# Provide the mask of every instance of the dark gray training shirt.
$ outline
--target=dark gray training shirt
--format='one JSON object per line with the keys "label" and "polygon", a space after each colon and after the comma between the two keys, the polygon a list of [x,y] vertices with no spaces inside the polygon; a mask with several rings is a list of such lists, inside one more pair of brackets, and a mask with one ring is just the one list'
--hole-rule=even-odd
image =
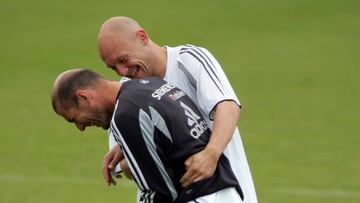
{"label": "dark gray training shirt", "polygon": [[135,181],[141,191],[141,199],[144,202],[164,203],[173,202],[187,202],[229,187],[235,187],[243,199],[242,192],[238,182],[230,167],[228,160],[224,155],[220,157],[217,168],[213,176],[200,181],[196,182],[185,188],[181,187],[180,180],[186,171],[184,163],[187,158],[205,148],[209,140],[211,132],[196,106],[184,92],[174,86],[159,78],[152,77],[144,79],[132,80],[123,83],[117,98],[117,102],[109,131],[114,135],[115,140],[120,144]]}

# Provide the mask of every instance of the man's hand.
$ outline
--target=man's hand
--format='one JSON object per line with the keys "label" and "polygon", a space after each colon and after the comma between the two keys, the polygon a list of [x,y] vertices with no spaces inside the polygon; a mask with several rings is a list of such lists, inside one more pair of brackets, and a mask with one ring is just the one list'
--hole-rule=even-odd
{"label": "man's hand", "polygon": [[209,142],[204,150],[197,153],[188,158],[185,162],[186,172],[180,181],[183,187],[186,187],[192,183],[211,176],[213,175],[216,169],[218,160],[225,148],[228,143],[231,139],[235,129],[240,113],[240,109],[238,105],[233,101],[223,101],[216,105],[214,119],[213,127]]}
{"label": "man's hand", "polygon": [[123,171],[125,176],[129,179],[132,180],[133,178],[131,172],[127,163],[125,159],[124,159],[120,161],[120,167],[122,171]]}
{"label": "man's hand", "polygon": [[211,147],[206,147],[205,149],[195,154],[188,158],[185,162],[185,166],[187,171],[180,180],[180,182],[184,188],[188,186],[194,182],[207,178],[213,175],[216,169],[218,160],[222,152],[217,151],[214,149],[209,148]]}
{"label": "man's hand", "polygon": [[116,185],[116,181],[113,178],[110,173],[116,166],[120,161],[124,159],[124,157],[119,145],[115,145],[104,157],[103,162],[103,175],[105,180],[108,185],[112,185],[110,184]]}

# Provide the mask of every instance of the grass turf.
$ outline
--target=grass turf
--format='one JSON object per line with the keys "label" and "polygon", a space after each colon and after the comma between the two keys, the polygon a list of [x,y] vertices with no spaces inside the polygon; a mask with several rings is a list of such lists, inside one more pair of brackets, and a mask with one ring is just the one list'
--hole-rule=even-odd
{"label": "grass turf", "polygon": [[75,1],[37,1],[1,0],[0,5],[1,40],[0,57],[1,126],[0,141],[0,203],[60,202],[134,202],[136,189],[131,181],[120,181],[116,187],[107,187],[102,179],[101,170],[102,158],[107,150],[106,132],[99,129],[91,129],[82,133],[52,112],[49,95],[53,81],[58,73],[72,67],[89,67],[112,79],[119,79],[116,75],[105,67],[97,53],[96,38],[101,23],[110,16],[127,15],[136,18],[149,33],[152,39],[160,44],[174,46],[179,44],[190,43],[208,48],[222,64],[243,106],[239,124],[260,202],[281,203],[360,202],[360,162],[356,160],[359,153],[359,111],[360,23],[360,2],[355,0],[337,1],[281,1],[277,0],[207,1],[186,1],[170,2],[162,0],[148,1],[113,1],[91,2],[83,0]]}

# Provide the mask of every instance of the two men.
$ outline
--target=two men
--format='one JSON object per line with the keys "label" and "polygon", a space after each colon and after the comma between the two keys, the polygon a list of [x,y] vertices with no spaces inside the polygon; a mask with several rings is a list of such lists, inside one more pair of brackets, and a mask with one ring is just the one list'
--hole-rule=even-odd
{"label": "two men", "polygon": [[[176,47],[162,47],[152,41],[136,21],[127,17],[113,17],[106,21],[102,26],[99,34],[98,43],[100,54],[105,63],[119,75],[131,78],[142,78],[152,76],[160,77],[178,87],[187,94],[199,109],[199,113],[211,130],[209,141],[202,149],[191,154],[184,160],[185,168],[183,176],[179,180],[183,188],[199,183],[216,175],[217,166],[221,161],[223,152],[229,161],[231,169],[242,189],[244,202],[251,203],[256,203],[257,199],[251,175],[238,130],[236,126],[240,110],[240,104],[232,88],[221,67],[214,57],[206,49],[190,45],[184,45]],[[117,142],[115,134],[108,137],[112,143],[112,148],[104,159],[104,175],[107,182],[113,181],[109,173],[124,156],[124,151]],[[84,129],[88,124],[102,126],[100,119],[89,119],[90,123],[77,123],[78,129]]]}
{"label": "two men", "polygon": [[184,163],[190,156],[204,149],[209,140],[211,132],[194,103],[183,91],[157,77],[152,77],[139,80],[135,79],[122,83],[106,80],[94,72],[84,69],[74,69],[62,73],[55,81],[52,93],[52,104],[55,112],[74,124],[82,131],[89,126],[95,126],[108,129],[122,149],[134,179],[141,191],[139,202],[159,202],[163,203],[174,202],[224,202],[241,203],[243,196],[241,189],[226,157],[222,154],[219,158],[218,164],[213,175],[210,177],[184,187],[180,183],[180,179],[186,171]]}
{"label": "two men", "polygon": [[[154,76],[162,78],[184,91],[193,101],[199,109],[201,114],[212,131],[209,142],[204,149],[189,157],[185,162],[187,171],[180,180],[184,187],[194,182],[210,177],[214,172],[222,151],[227,157],[238,181],[243,189],[245,203],[257,203],[255,190],[250,171],[237,126],[240,109],[240,104],[229,82],[220,65],[208,50],[191,45],[184,45],[176,47],[162,47],[151,40],[143,28],[133,19],[126,17],[113,17],[104,22],[99,33],[98,44],[100,54],[104,62],[119,75],[131,78],[140,78]],[[108,183],[112,181],[109,173],[119,161],[121,154],[120,146],[113,144],[114,148],[104,157],[104,175]]]}

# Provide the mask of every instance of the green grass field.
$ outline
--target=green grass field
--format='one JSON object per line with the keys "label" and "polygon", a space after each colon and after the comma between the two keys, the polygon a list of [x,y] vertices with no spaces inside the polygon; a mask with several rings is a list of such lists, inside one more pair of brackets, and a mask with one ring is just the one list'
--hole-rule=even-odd
{"label": "green grass field", "polygon": [[0,203],[65,203],[69,202],[88,203],[112,202],[127,203],[134,202],[136,187],[131,181],[119,181],[117,187],[108,187],[101,178],[102,158],[107,150],[107,133],[99,129],[90,129],[83,133],[53,113],[50,102],[50,93],[54,79],[61,71],[74,67],[89,67],[111,79],[119,79],[116,75],[105,67],[97,53],[97,33],[102,22],[110,16],[127,15],[137,19],[149,33],[151,38],[159,44],[173,46],[186,43],[207,47],[217,58],[223,66],[243,106],[239,125],[255,183],[259,201],[263,203],[333,203],[337,202],[360,203],[360,122],[360,0],[337,1],[333,0],[306,1],[302,0],[282,1],[278,0],[184,1],[171,2],[163,0],[147,1],[90,1],[0,0],[0,71],[0,126]]}

